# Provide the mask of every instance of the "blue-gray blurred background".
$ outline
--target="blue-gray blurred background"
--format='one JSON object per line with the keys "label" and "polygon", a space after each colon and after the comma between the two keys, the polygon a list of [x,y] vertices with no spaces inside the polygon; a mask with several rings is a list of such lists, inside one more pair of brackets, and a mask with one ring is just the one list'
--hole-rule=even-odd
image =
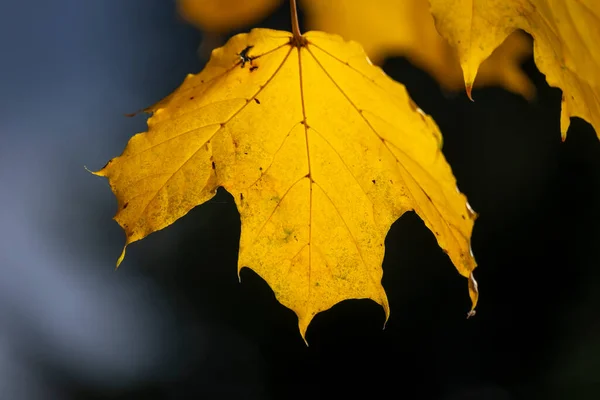
{"label": "blue-gray blurred background", "polygon": [[[145,116],[124,117],[168,95],[189,72],[198,72],[206,61],[205,52],[198,52],[203,36],[177,16],[173,0],[1,0],[0,5],[0,343],[0,399],[237,399],[340,398],[349,397],[411,399],[600,399],[600,144],[589,124],[575,119],[564,144],[559,140],[560,90],[549,88],[531,60],[523,66],[538,87],[538,98],[532,103],[496,88],[475,91],[473,104],[463,94],[445,95],[431,78],[400,58],[386,60],[385,72],[405,84],[420,107],[434,116],[444,134],[444,150],[462,189],[479,215],[473,238],[481,296],[476,318],[464,319],[469,306],[466,283],[436,244],[433,236],[413,213],[407,214],[394,225],[387,239],[383,282],[389,297],[393,314],[382,332],[383,311],[371,301],[347,301],[318,316],[308,330],[308,349],[299,337],[294,314],[277,303],[267,284],[246,268],[239,284],[235,273],[240,220],[231,197],[224,192],[170,227],[130,247],[127,258],[116,273],[113,268],[125,237],[112,218],[117,204],[105,180],[88,174],[121,152],[130,136],[145,129]],[[289,30],[287,4],[259,25]]]}

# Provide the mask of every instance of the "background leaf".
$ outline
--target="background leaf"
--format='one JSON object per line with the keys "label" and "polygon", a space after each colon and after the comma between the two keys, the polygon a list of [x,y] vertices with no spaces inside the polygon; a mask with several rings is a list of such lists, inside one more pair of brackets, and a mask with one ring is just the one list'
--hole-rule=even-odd
{"label": "background leaf", "polygon": [[597,46],[600,41],[600,2],[591,0],[430,0],[438,29],[458,50],[468,92],[478,74],[479,66],[506,37],[517,29],[523,29],[534,37],[534,54],[536,65],[545,76],[550,86],[559,87],[563,92],[560,126],[561,136],[565,140],[571,117],[580,117],[592,125],[600,138],[600,51]]}

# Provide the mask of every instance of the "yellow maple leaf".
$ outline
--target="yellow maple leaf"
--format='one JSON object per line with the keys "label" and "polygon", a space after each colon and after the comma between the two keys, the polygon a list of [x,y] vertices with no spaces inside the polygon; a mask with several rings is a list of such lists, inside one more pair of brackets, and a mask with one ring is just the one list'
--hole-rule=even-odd
{"label": "yellow maple leaf", "polygon": [[[442,88],[449,91],[458,91],[465,87],[457,53],[437,31],[430,13],[428,0],[372,0],[368,2],[361,0],[301,0],[300,4],[306,13],[306,26],[311,29],[338,34],[348,40],[355,40],[360,43],[374,63],[379,64],[388,56],[404,56],[417,67],[427,72],[438,81]],[[223,33],[235,28],[257,22],[276,7],[282,0],[229,0],[225,2],[218,0],[179,0],[180,11],[185,18],[205,31]],[[516,32],[508,38],[492,56],[483,64],[476,85],[480,87],[497,85],[531,100],[536,89],[519,65],[531,54],[531,40],[521,32]],[[252,10],[245,13],[240,10]]]}
{"label": "yellow maple leaf", "polygon": [[548,85],[563,89],[561,120],[560,127],[563,140],[565,140],[571,117],[581,117],[592,125],[600,138],[600,38],[600,2],[596,0],[430,0],[432,13],[435,17],[437,28],[458,50],[467,88],[473,85],[479,66],[506,37],[518,28],[531,34],[534,39],[534,59],[539,70],[546,75]]}
{"label": "yellow maple leaf", "polygon": [[469,278],[469,290],[474,309],[478,290],[472,272],[476,265],[469,244],[475,216],[459,189],[441,150],[441,135],[434,121],[415,106],[404,88],[370,63],[360,45],[323,32],[309,32],[301,38],[280,30],[254,29],[248,34],[235,35],[224,47],[214,50],[206,68],[197,75],[189,75],[177,90],[149,110],[154,113],[148,122],[148,131],[134,136],[121,154],[95,174],[107,177],[119,203],[115,220],[125,229],[127,245],[165,227],[214,196],[217,188],[222,186],[233,196],[242,220],[238,269],[249,266],[269,284],[279,301],[297,314],[302,337],[314,315],[345,299],[368,298],[378,302],[389,316],[388,302],[381,283],[384,239],[392,223],[408,210],[415,210],[433,233],[462,276]]}

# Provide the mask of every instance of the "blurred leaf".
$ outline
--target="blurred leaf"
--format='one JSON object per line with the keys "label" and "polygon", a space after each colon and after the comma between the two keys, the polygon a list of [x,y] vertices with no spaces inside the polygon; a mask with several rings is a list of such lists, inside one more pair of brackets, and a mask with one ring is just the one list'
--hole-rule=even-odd
{"label": "blurred leaf", "polygon": [[189,22],[195,24],[205,31],[213,33],[226,33],[231,31],[257,22],[266,15],[273,11],[279,4],[281,0],[179,0],[178,5],[180,14]]}
{"label": "blurred leaf", "polygon": [[472,273],[476,265],[469,246],[475,215],[457,188],[455,179],[441,151],[441,135],[434,121],[415,106],[404,88],[370,63],[362,48],[355,42],[344,42],[340,37],[315,31],[307,33],[302,40],[294,40],[291,33],[257,28],[250,33],[236,35],[223,47],[215,50],[205,69],[197,75],[190,75],[174,93],[148,110],[152,112],[147,132],[133,136],[122,155],[111,160],[97,175],[106,176],[119,202],[115,220],[125,229],[127,245],[165,227],[214,196],[217,187],[224,187],[234,198],[242,220],[238,270],[245,266],[254,270],[270,285],[279,301],[297,314],[302,337],[313,317],[344,299],[369,298],[382,305],[389,316],[388,300],[381,284],[385,237],[392,223],[405,212],[413,209],[424,221],[462,276],[468,277],[473,309],[477,301],[477,289]]}
{"label": "blurred leaf", "polygon": [[[457,52],[437,33],[430,13],[428,0],[373,0],[369,1],[355,0],[298,0],[306,15],[307,28],[338,34],[349,40],[357,40],[376,64],[381,64],[385,57],[404,56],[416,66],[431,74],[446,91],[457,91],[465,88]],[[207,32],[224,32],[246,25],[256,23],[281,2],[276,0],[229,0],[224,2],[220,0],[179,0],[180,8],[185,18]],[[508,38],[482,67],[476,86],[488,86],[497,85],[530,99],[534,96],[535,88],[519,65],[531,54],[531,41],[524,33],[518,32]],[[244,15],[240,10],[248,10]]]}
{"label": "blurred leaf", "polygon": [[581,117],[592,125],[600,139],[600,52],[597,47],[600,42],[600,2],[596,0],[430,0],[438,29],[458,50],[467,90],[473,85],[480,65],[505,38],[517,29],[523,29],[534,37],[534,59],[539,70],[546,75],[548,84],[562,89],[561,133],[564,141],[570,122],[570,117]]}

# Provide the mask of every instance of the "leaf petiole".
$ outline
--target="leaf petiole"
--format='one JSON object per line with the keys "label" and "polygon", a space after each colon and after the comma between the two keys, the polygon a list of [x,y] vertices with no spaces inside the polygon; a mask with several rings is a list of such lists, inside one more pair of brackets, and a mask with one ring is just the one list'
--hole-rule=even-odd
{"label": "leaf petiole", "polygon": [[298,16],[296,0],[290,0],[291,21],[292,23],[292,33],[293,35],[292,42],[295,46],[300,47],[304,46],[306,44],[306,40],[302,36],[301,32],[300,32]]}

